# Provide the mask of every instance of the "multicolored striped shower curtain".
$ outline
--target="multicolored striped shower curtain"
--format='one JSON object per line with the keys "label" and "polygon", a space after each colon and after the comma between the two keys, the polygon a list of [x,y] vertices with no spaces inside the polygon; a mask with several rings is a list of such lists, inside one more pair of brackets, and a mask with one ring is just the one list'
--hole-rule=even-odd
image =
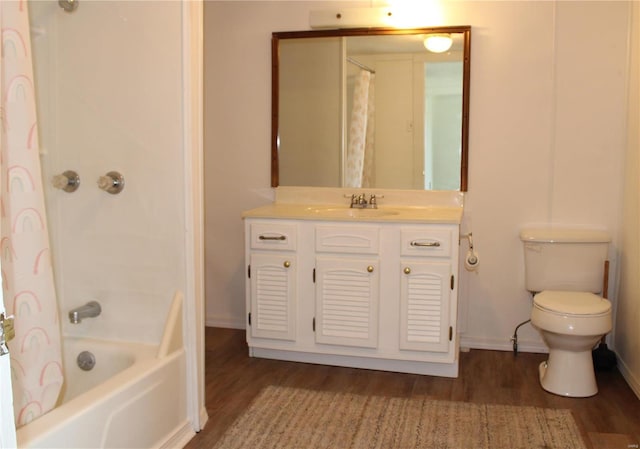
{"label": "multicolored striped shower curtain", "polygon": [[15,316],[15,339],[10,342],[12,376],[16,425],[24,425],[54,407],[63,383],[60,340],[60,330],[50,251],[39,155],[38,134],[27,0],[1,0],[0,5],[0,21],[2,37],[2,58],[0,63],[1,121],[0,182],[1,186],[0,207],[2,285],[6,311]]}

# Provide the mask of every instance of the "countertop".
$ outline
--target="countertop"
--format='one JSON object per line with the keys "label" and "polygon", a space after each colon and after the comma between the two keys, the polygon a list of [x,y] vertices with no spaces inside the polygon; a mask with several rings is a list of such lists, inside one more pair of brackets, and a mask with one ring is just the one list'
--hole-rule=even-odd
{"label": "countertop", "polygon": [[246,211],[242,214],[242,218],[263,218],[331,221],[364,222],[409,223],[430,223],[461,224],[463,210],[462,206],[427,206],[423,207],[407,206],[380,206],[376,209],[365,208],[367,209],[352,208],[343,204],[302,204],[273,202],[274,203]]}

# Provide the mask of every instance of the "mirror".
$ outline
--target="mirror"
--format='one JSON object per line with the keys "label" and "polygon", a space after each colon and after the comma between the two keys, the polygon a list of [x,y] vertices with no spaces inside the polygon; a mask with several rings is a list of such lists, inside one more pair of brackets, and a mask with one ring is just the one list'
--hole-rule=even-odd
{"label": "mirror", "polygon": [[[467,191],[470,60],[470,26],[412,29],[354,29],[275,32],[272,36],[272,107],[271,186],[354,187],[371,188]],[[425,48],[425,37],[435,34],[446,34],[452,38],[452,47],[441,53],[432,53]]]}

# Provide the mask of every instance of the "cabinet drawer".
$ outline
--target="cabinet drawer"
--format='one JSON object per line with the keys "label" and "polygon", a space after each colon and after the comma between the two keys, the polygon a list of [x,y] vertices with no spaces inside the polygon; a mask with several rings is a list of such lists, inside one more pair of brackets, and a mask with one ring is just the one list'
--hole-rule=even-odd
{"label": "cabinet drawer", "polygon": [[317,252],[375,254],[379,253],[379,226],[334,226],[328,225],[326,226],[316,226],[315,233],[315,248]]}
{"label": "cabinet drawer", "polygon": [[406,228],[401,230],[401,255],[406,256],[451,257],[452,248],[452,230],[447,228],[430,227],[428,228]]}
{"label": "cabinet drawer", "polygon": [[268,223],[252,223],[250,226],[250,249],[290,250],[296,250],[297,227],[292,224]]}

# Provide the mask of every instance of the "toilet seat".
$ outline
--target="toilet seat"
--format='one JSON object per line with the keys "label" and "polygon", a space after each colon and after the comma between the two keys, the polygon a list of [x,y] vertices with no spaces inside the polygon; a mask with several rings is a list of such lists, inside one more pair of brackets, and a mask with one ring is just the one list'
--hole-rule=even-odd
{"label": "toilet seat", "polygon": [[534,305],[544,311],[557,314],[577,316],[591,316],[591,317],[609,314],[611,310],[611,302],[599,296],[589,292],[567,291],[543,291],[534,296]]}

